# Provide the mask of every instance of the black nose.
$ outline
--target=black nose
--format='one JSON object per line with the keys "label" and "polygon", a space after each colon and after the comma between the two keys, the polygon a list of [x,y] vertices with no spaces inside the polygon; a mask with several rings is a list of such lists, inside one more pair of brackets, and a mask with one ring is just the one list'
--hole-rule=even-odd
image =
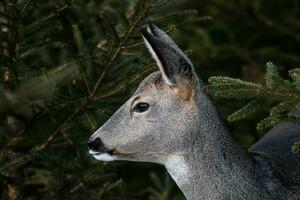
{"label": "black nose", "polygon": [[98,138],[98,137],[94,139],[90,138],[87,144],[89,150],[92,150],[97,152],[101,152],[101,150],[102,150],[104,146],[100,138]]}

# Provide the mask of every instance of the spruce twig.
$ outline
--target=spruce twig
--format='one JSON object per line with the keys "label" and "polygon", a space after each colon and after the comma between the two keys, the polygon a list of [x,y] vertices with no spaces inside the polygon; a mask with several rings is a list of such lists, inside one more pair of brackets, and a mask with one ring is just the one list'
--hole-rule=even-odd
{"label": "spruce twig", "polygon": [[257,126],[257,130],[261,131],[274,126],[284,120],[293,120],[290,115],[290,110],[296,109],[300,102],[300,93],[299,89],[300,71],[297,69],[290,70],[289,73],[293,82],[283,79],[280,75],[276,66],[270,62],[266,64],[266,74],[265,76],[266,86],[226,77],[213,77],[209,78],[209,84],[206,88],[214,97],[221,98],[241,100],[250,100],[250,102],[228,117],[229,122],[244,119],[251,114],[263,109],[262,103],[269,104],[275,104],[270,110],[269,116],[261,121]]}
{"label": "spruce twig", "polygon": [[36,31],[36,30],[42,26],[47,22],[58,16],[58,15],[69,7],[70,7],[70,4],[68,3],[58,8],[50,14],[46,16],[40,18],[34,22],[24,27],[23,30],[24,35],[29,35]]}

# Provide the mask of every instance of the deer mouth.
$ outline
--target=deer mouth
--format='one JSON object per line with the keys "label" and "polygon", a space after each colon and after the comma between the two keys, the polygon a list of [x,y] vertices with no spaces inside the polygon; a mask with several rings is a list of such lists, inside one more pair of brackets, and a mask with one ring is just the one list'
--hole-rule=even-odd
{"label": "deer mouth", "polygon": [[89,151],[90,154],[96,159],[102,161],[113,161],[118,159],[118,152],[114,149],[109,150],[100,152]]}
{"label": "deer mouth", "polygon": [[111,150],[110,150],[103,152],[96,153],[93,155],[99,155],[105,153],[106,153],[110,155],[114,155],[118,152],[114,149]]}
{"label": "deer mouth", "polygon": [[115,155],[120,154],[115,150],[117,149],[110,149],[112,150],[107,150],[99,152],[91,151],[90,149],[89,153],[94,156],[97,156],[102,154]]}
{"label": "deer mouth", "polygon": [[101,152],[97,152],[89,151],[89,152],[96,160],[110,162],[108,161],[123,160],[134,160],[136,153],[122,153],[116,150],[116,149],[112,149],[107,151]]}

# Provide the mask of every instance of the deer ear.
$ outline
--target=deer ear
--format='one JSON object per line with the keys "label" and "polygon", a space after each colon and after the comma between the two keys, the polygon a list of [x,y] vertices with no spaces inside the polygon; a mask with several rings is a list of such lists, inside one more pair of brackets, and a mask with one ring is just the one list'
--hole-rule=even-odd
{"label": "deer ear", "polygon": [[192,94],[195,77],[194,69],[191,62],[183,52],[167,34],[152,23],[149,23],[146,29],[142,29],[141,31],[145,44],[158,66],[164,80],[178,95],[186,100],[190,98]]}

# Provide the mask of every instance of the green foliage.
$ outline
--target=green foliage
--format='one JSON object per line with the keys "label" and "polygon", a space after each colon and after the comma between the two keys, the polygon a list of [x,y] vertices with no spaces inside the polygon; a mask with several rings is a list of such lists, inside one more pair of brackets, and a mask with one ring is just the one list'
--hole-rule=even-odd
{"label": "green foliage", "polygon": [[[281,77],[276,66],[270,62],[266,64],[265,86],[244,81],[238,79],[234,79],[226,77],[213,77],[209,78],[209,84],[206,88],[214,97],[218,97],[239,100],[252,100],[244,106],[227,117],[228,121],[232,122],[244,119],[257,112],[269,106],[269,116],[261,120],[257,125],[257,130],[262,131],[275,126],[283,121],[299,122],[299,114],[300,92],[298,85],[300,80],[300,76],[298,76],[299,69],[294,69],[289,71],[292,80],[286,80]],[[292,151],[298,151],[294,149],[299,145],[295,144]]]}
{"label": "green foliage", "polygon": [[254,97],[261,95],[263,88],[261,85],[243,81],[242,80],[225,77],[211,77],[208,81],[210,85],[209,86],[209,90],[214,96],[219,97],[225,98],[246,99],[251,99]]}
{"label": "green foliage", "polygon": [[295,87],[299,90],[300,90],[300,69],[294,69],[289,71],[289,75],[290,75],[294,83]]}
{"label": "green foliage", "polygon": [[265,78],[266,82],[266,86],[227,77],[212,77],[208,79],[209,84],[206,88],[214,97],[218,97],[239,100],[252,100],[240,109],[229,116],[228,117],[228,121],[237,121],[246,118],[252,114],[261,110],[268,104],[271,108],[268,117],[264,119],[257,125],[257,129],[261,131],[274,126],[283,120],[298,121],[298,117],[294,113],[298,110],[298,106],[300,102],[300,92],[297,86],[300,76],[298,77],[294,71],[298,71],[298,69],[289,70],[289,74],[293,74],[292,81],[283,79],[279,74],[276,66],[269,62],[266,66],[266,73]]}
{"label": "green foliage", "polygon": [[228,117],[228,121],[232,122],[247,118],[247,117],[253,113],[254,113],[262,107],[262,104],[258,101],[260,100],[254,99],[248,103],[243,107],[235,112],[229,116]]}
{"label": "green foliage", "polygon": [[290,82],[288,80],[284,80],[279,74],[276,67],[273,63],[269,62],[266,65],[267,70],[266,73],[265,77],[266,83],[266,87],[273,91],[279,92],[283,92],[292,91],[293,89]]}
{"label": "green foliage", "polygon": [[300,151],[300,141],[296,142],[295,143],[292,147],[292,152],[295,153],[299,153]]}
{"label": "green foliage", "polygon": [[[149,20],[153,20],[169,32],[175,30],[174,21],[184,13],[187,18],[180,23],[189,23],[188,19],[199,18],[196,10],[185,10],[178,7],[182,2],[178,0],[170,3],[164,0],[131,1],[93,0],[81,1],[59,0],[52,1],[12,0],[0,1],[0,66],[2,77],[0,84],[0,181],[0,199],[111,199],[120,197],[124,198],[134,196],[121,190],[124,186],[120,177],[116,174],[114,165],[105,165],[90,158],[87,153],[86,144],[87,139],[129,95],[128,91],[137,83],[155,69],[149,54],[142,50],[142,39],[138,29]],[[162,12],[166,8],[168,13]]]}

